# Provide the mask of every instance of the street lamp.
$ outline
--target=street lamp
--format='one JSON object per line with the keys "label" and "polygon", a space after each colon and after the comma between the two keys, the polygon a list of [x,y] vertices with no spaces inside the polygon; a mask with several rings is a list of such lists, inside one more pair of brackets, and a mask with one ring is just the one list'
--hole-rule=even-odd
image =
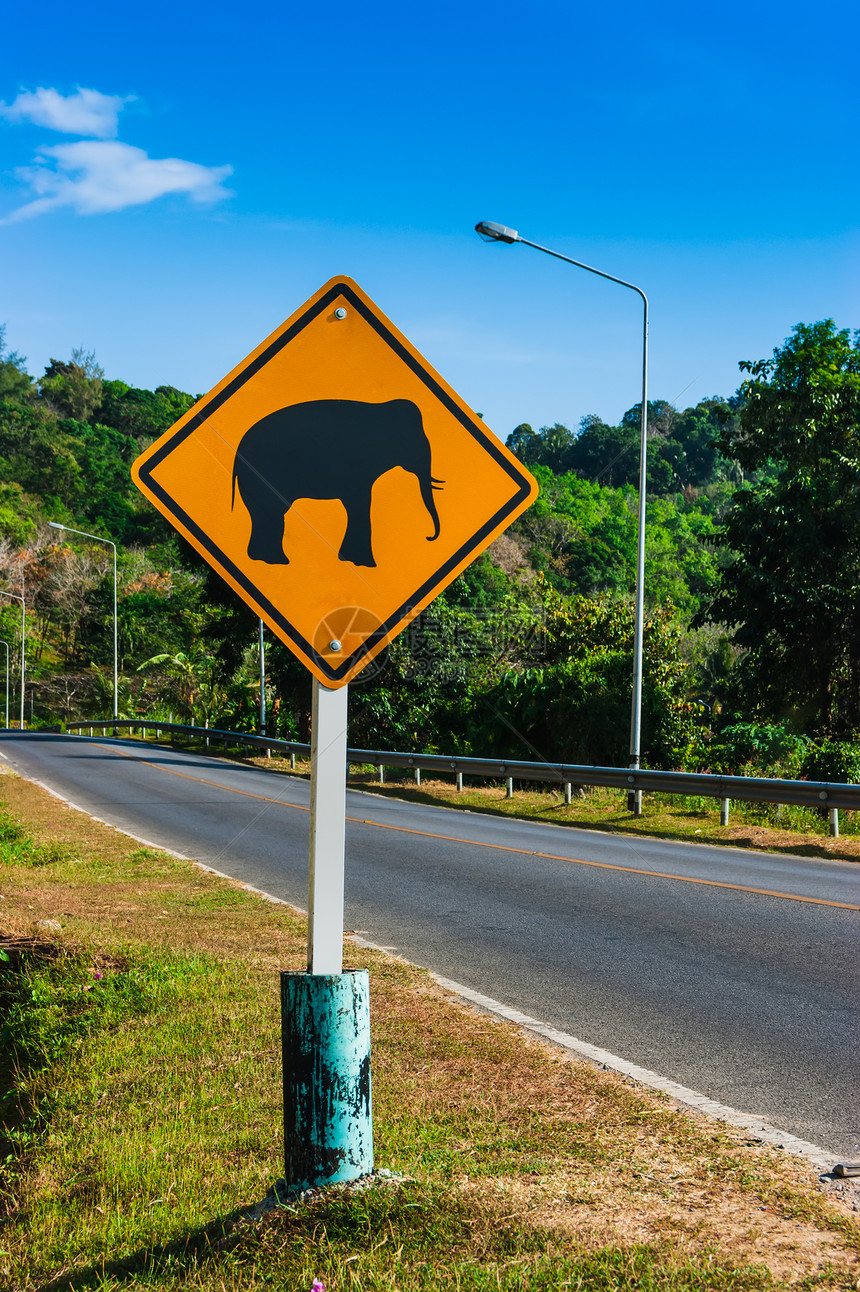
{"label": "street lamp", "polygon": [[22,608],[21,643],[20,693],[20,729],[23,733],[24,725],[25,681],[25,601],[23,597],[1,589],[0,594],[9,596],[21,602]]}
{"label": "street lamp", "polygon": [[266,681],[264,630],[264,621],[260,618],[259,623],[259,662],[260,684],[260,731],[263,736],[267,735]]}
{"label": "street lamp", "polygon": [[[633,681],[629,766],[634,771],[640,766],[643,654],[645,536],[646,502],[647,430],[648,313],[648,299],[639,287],[557,252],[521,237],[516,230],[494,222],[481,221],[474,228],[486,240],[497,241],[510,244],[519,242],[636,292],[643,302],[642,388],[640,430],[639,510],[636,573],[636,596],[634,638]],[[637,815],[641,815],[641,790],[628,794],[628,805]]]}
{"label": "street lamp", "polygon": [[10,653],[9,644],[3,641],[0,644],[4,646],[6,653],[6,668],[5,691],[5,728],[9,730],[9,684],[10,662]]}
{"label": "street lamp", "polygon": [[79,531],[58,522],[48,522],[49,526],[61,530],[75,534],[108,544],[112,548],[113,554],[113,651],[114,661],[113,684],[113,716],[115,722],[118,717],[118,660],[117,637],[117,555],[116,546],[111,540],[83,531]]}

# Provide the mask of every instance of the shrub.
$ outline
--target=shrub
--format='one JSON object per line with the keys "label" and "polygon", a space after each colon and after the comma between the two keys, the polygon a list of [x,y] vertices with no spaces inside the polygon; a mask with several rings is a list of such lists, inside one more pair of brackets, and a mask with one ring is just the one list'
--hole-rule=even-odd
{"label": "shrub", "polygon": [[786,723],[735,723],[723,729],[710,747],[708,758],[713,770],[733,774],[748,772],[756,774],[779,774],[790,777],[797,776],[810,745],[809,739],[793,732]]}
{"label": "shrub", "polygon": [[860,784],[860,743],[848,742],[826,739],[811,745],[801,765],[801,774],[804,778],[815,781]]}

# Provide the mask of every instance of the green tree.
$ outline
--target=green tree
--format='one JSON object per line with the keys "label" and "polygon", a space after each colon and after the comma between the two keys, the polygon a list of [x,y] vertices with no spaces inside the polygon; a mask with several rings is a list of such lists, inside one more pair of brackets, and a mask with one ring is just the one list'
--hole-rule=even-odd
{"label": "green tree", "polygon": [[101,402],[104,372],[96,361],[94,352],[77,348],[72,351],[71,360],[65,363],[52,359],[39,383],[40,396],[44,402],[61,416],[70,417],[80,421],[86,421]]}
{"label": "green tree", "polygon": [[845,736],[860,729],[860,338],[826,320],[810,325],[799,324],[773,358],[739,365],[748,375],[741,388],[742,405],[737,421],[718,438],[718,449],[749,473],[758,473],[757,483],[738,492],[717,542],[735,558],[721,573],[718,589],[698,617],[734,627],[736,644],[748,650],[736,672],[741,684],[738,701],[748,717],[791,717],[807,732]]}
{"label": "green tree", "polygon": [[715,398],[701,402],[694,408],[687,409],[673,420],[670,433],[656,448],[661,459],[668,464],[672,475],[672,488],[682,490],[691,486],[700,488],[733,474],[731,465],[720,455],[717,441],[724,433],[726,426],[736,414],[729,402]]}
{"label": "green tree", "polygon": [[170,386],[160,386],[153,391],[131,387],[122,381],[110,380],[103,382],[101,402],[97,410],[98,421],[132,437],[136,456],[140,449],[176,422],[194,404],[194,397]]}
{"label": "green tree", "polygon": [[26,371],[26,359],[15,351],[8,351],[5,339],[6,324],[0,326],[0,401],[12,403],[26,402],[32,391],[32,379]]}
{"label": "green tree", "polygon": [[567,457],[575,438],[573,432],[566,426],[560,423],[555,423],[551,426],[543,426],[535,433],[529,424],[523,423],[513,431],[506,441],[507,446],[520,457],[521,461],[530,466],[543,465],[556,472],[562,472],[566,470]]}
{"label": "green tree", "polygon": [[[543,582],[540,587],[544,620],[544,659],[517,670],[509,670],[489,691],[471,698],[472,728],[469,739],[475,749],[497,757],[618,766],[626,764],[629,752],[634,606],[628,598],[563,597]],[[686,698],[687,667],[680,653],[682,629],[670,606],[655,606],[644,623],[643,757],[647,766],[679,767],[697,759],[701,743],[695,708]]]}
{"label": "green tree", "polygon": [[507,447],[518,456],[525,465],[532,465],[537,461],[541,446],[539,433],[535,432],[530,423],[521,423],[511,432],[506,441]]}
{"label": "green tree", "polygon": [[583,478],[605,486],[620,486],[626,483],[635,485],[638,481],[639,439],[638,427],[626,426],[609,426],[596,416],[590,415],[581,419],[579,433],[566,456],[565,469],[575,473]]}
{"label": "green tree", "polygon": [[160,653],[145,661],[138,667],[137,673],[153,667],[161,669],[167,677],[176,683],[176,687],[159,687],[160,699],[175,702],[181,716],[191,724],[209,722],[215,713],[223,710],[225,698],[225,681],[219,661],[199,645],[186,652]]}
{"label": "green tree", "polygon": [[87,485],[74,451],[74,441],[43,408],[32,404],[0,403],[0,473],[5,480],[17,482],[27,493],[40,496],[43,500],[73,510],[86,494]]}

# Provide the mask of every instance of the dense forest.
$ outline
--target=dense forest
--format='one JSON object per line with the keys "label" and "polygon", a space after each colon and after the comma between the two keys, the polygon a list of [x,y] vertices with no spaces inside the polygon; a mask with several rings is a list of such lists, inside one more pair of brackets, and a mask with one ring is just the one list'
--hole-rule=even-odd
{"label": "dense forest", "polygon": [[[683,411],[660,399],[649,403],[643,762],[647,765],[860,780],[860,340],[826,321],[797,327],[769,359],[740,363],[743,380],[733,396],[708,398]],[[111,713],[113,656],[113,555],[110,546],[51,526],[52,521],[117,544],[120,712],[256,731],[259,711],[258,620],[134,489],[128,472],[134,458],[193,404],[195,397],[167,385],[145,391],[105,377],[93,354],[79,350],[35,378],[0,330],[0,591],[0,633],[10,652],[13,702],[20,661],[22,594],[26,605],[27,721],[36,726]],[[354,745],[623,766],[628,753],[641,409],[635,405],[615,427],[590,414],[575,428],[520,424],[506,442],[537,477],[542,490],[536,504],[449,588],[350,689],[350,742]],[[269,732],[306,740],[310,707],[310,677],[283,646],[271,640],[266,648]]]}

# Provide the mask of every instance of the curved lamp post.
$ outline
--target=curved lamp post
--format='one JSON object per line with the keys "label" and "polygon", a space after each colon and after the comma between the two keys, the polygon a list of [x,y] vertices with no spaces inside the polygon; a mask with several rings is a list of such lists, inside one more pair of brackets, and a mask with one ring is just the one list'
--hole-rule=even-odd
{"label": "curved lamp post", "polygon": [[[641,400],[639,498],[633,674],[629,767],[635,771],[640,766],[643,654],[645,532],[646,504],[647,430],[648,310],[648,299],[639,287],[557,252],[521,237],[516,230],[494,222],[481,221],[474,228],[485,239],[509,244],[519,242],[636,292],[643,302],[642,391]],[[631,792],[628,796],[628,805],[637,815],[641,815],[641,792]]]}
{"label": "curved lamp post", "polygon": [[114,660],[113,683],[113,717],[116,721],[118,717],[118,674],[117,625],[117,555],[116,546],[111,540],[83,531],[79,531],[58,522],[48,522],[48,526],[107,544],[112,547],[113,555],[113,652]]}
{"label": "curved lamp post", "polygon": [[6,653],[6,666],[5,689],[5,728],[9,730],[9,684],[10,662],[10,653],[9,644],[4,641],[0,641],[0,645],[4,646]]}
{"label": "curved lamp post", "polygon": [[[25,679],[25,601],[23,597],[1,589],[0,594],[9,596],[21,602],[22,608],[21,641],[20,695],[20,731],[24,731]],[[7,715],[8,713],[8,701],[7,703]]]}

